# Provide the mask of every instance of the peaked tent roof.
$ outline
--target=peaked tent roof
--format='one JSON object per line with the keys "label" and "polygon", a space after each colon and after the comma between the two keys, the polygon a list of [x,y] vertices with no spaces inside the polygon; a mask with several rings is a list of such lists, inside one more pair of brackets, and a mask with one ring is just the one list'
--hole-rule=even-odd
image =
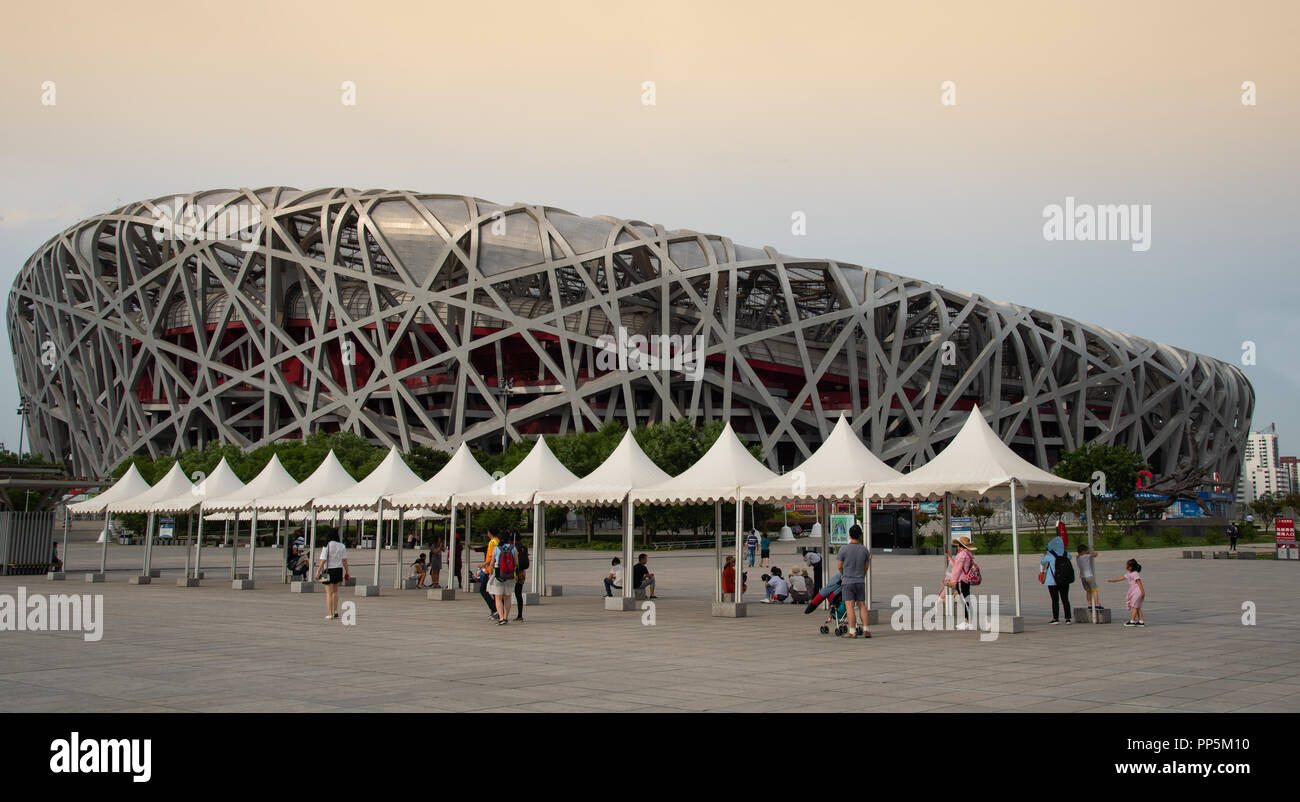
{"label": "peaked tent roof", "polygon": [[545,490],[538,493],[535,500],[549,504],[592,504],[609,505],[622,504],[631,490],[641,487],[646,487],[668,481],[671,477],[653,462],[640,447],[629,429],[616,448],[598,467],[585,477],[555,490]]}
{"label": "peaked tent roof", "polygon": [[150,485],[139,472],[136,466],[132,463],[122,477],[109,488],[91,499],[68,505],[68,511],[74,514],[98,514],[103,513],[109,504],[138,496],[150,489]]}
{"label": "peaked tent roof", "polygon": [[514,507],[531,505],[538,491],[557,489],[577,481],[577,477],[560,462],[546,444],[543,436],[539,436],[529,454],[511,471],[500,479],[474,490],[456,494],[454,499],[457,506],[474,507]]}
{"label": "peaked tent roof", "polygon": [[383,461],[370,472],[367,476],[345,491],[328,495],[315,497],[311,505],[320,509],[346,509],[375,506],[383,496],[412,489],[422,483],[421,479],[406,465],[396,447],[392,447]]}
{"label": "peaked tent roof", "polygon": [[[830,434],[814,454],[790,472],[775,479],[742,487],[743,498],[762,501],[778,501],[790,498],[837,499],[852,499],[861,497],[864,484],[870,486],[899,479],[904,476],[874,455],[863,443],[842,414]],[[796,480],[804,492],[796,492]]]}
{"label": "peaked tent roof", "polygon": [[630,494],[631,500],[637,503],[664,504],[698,504],[719,501],[735,501],[742,487],[781,479],[780,477],[754,458],[728,423],[717,440],[696,463],[677,477],[650,487],[633,489]]}
{"label": "peaked tent roof", "polygon": [[285,470],[277,455],[273,454],[271,459],[263,469],[249,482],[232,492],[220,495],[211,494],[203,500],[203,509],[216,511],[252,509],[254,503],[258,498],[275,496],[289,492],[298,486],[298,482]]}
{"label": "peaked tent roof", "polygon": [[331,449],[314,472],[294,488],[278,495],[257,497],[253,505],[259,510],[273,510],[300,509],[310,506],[316,497],[346,492],[358,484],[347,471]]}
{"label": "peaked tent roof", "polygon": [[[441,520],[449,516],[424,508],[409,508],[402,511],[403,521],[434,520]],[[373,522],[377,516],[376,510],[368,509],[355,509],[344,513],[344,519],[348,521],[364,521]],[[384,521],[397,521],[399,510],[388,506],[386,501],[383,516]]]}
{"label": "peaked tent roof", "polygon": [[956,436],[943,451],[928,463],[894,481],[871,486],[871,498],[927,498],[942,497],[946,491],[969,498],[989,496],[1004,498],[1009,495],[1009,483],[1014,479],[1026,496],[1041,495],[1060,495],[1079,492],[1088,487],[1087,483],[1067,480],[1043,470],[1015,454],[988,425],[976,405]]}
{"label": "peaked tent roof", "polygon": [[412,490],[391,495],[386,500],[387,504],[405,508],[422,506],[444,508],[449,507],[453,494],[476,490],[492,482],[492,478],[474,458],[468,446],[463,442],[444,467],[428,480]]}
{"label": "peaked tent roof", "polygon": [[234,492],[245,486],[223,457],[211,473],[197,484],[192,484],[190,490],[155,503],[152,508],[156,512],[183,512],[191,510],[198,506],[209,496],[219,496]]}
{"label": "peaked tent roof", "polygon": [[106,509],[112,513],[142,513],[151,512],[153,504],[190,492],[194,486],[186,476],[180,465],[177,461],[164,477],[152,487],[136,496],[108,504]]}

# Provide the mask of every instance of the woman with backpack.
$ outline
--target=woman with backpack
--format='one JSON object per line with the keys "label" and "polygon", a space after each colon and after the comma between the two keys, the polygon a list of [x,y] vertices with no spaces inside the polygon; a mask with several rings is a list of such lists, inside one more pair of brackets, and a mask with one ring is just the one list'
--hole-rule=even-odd
{"label": "woman with backpack", "polygon": [[521,541],[518,529],[512,529],[512,543],[515,547],[516,557],[515,587],[514,592],[517,609],[516,621],[523,621],[523,588],[527,570],[530,566],[528,547]]}
{"label": "woman with backpack", "polygon": [[1069,598],[1069,585],[1075,580],[1075,573],[1061,536],[1055,536],[1048,544],[1046,553],[1040,560],[1040,567],[1039,581],[1047,586],[1051,597],[1053,618],[1049,623],[1054,625],[1059,623],[1059,606],[1064,606],[1065,624],[1072,624],[1072,611]]}
{"label": "woman with backpack", "polygon": [[977,584],[972,551],[977,550],[968,537],[952,539],[949,560],[951,565],[950,574],[952,587],[960,598],[963,615],[963,622],[954,627],[959,630],[971,630],[969,600],[971,584]]}

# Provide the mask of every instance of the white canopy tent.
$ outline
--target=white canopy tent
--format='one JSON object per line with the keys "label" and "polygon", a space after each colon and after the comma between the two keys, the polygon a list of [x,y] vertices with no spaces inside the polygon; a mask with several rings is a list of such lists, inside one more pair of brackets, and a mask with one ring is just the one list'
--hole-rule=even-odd
{"label": "white canopy tent", "polygon": [[[69,513],[77,515],[96,515],[104,512],[105,522],[102,538],[101,561],[98,577],[102,579],[106,570],[106,558],[110,525],[110,514],[107,509],[112,503],[133,498],[142,494],[150,489],[150,485],[139,472],[133,462],[124,474],[109,488],[91,499],[68,505],[67,509]],[[67,558],[65,545],[64,560]]]}
{"label": "white canopy tent", "polygon": [[147,490],[131,498],[109,503],[106,508],[108,513],[148,513],[143,571],[138,581],[143,584],[151,581],[151,549],[153,537],[154,510],[153,505],[161,501],[165,501],[192,492],[194,485],[186,476],[178,461],[158,483]]}
{"label": "white canopy tent", "polygon": [[[456,519],[458,510],[455,501],[455,494],[475,490],[491,483],[493,479],[474,458],[467,444],[462,443],[449,460],[433,477],[406,493],[396,493],[388,497],[388,503],[397,509],[425,507],[449,508],[450,516],[447,554],[451,556],[450,575],[456,576],[454,557],[457,548],[456,537]],[[429,592],[430,597],[445,600],[455,600],[454,586]],[[467,532],[470,522],[470,512],[466,510]],[[448,586],[454,585],[454,580]]]}
{"label": "white canopy tent", "polygon": [[[316,560],[315,552],[317,520],[321,515],[312,504],[315,498],[347,492],[358,484],[338,459],[331,449],[320,464],[308,477],[291,489],[281,493],[257,497],[251,505],[261,514],[297,511],[289,514],[292,520],[311,519],[309,550],[312,561]],[[341,520],[341,515],[337,511],[323,515],[328,520]]]}
{"label": "white canopy tent", "polygon": [[[249,483],[228,493],[211,495],[202,505],[203,511],[229,512],[239,517],[235,518],[235,534],[232,551],[232,580],[237,579],[238,531],[238,521],[245,518],[239,513],[246,512],[250,524],[250,559],[248,577],[250,589],[255,579],[256,533],[258,518],[256,502],[259,498],[274,496],[289,492],[298,486],[298,482],[285,470],[277,455],[273,454],[271,459]],[[198,578],[202,537],[200,528],[199,547],[195,560],[195,579]],[[282,563],[282,582],[286,570]],[[277,514],[273,513],[269,517],[274,519]]]}
{"label": "white canopy tent", "polygon": [[[1090,486],[1086,483],[1067,480],[1043,470],[1015,454],[990,427],[976,405],[959,432],[944,450],[931,461],[898,479],[868,487],[872,499],[943,499],[945,527],[949,518],[949,495],[955,495],[971,499],[989,497],[1010,499],[1012,518],[1013,576],[1016,617],[1021,616],[1021,598],[1017,516],[1017,487],[1022,489],[1021,495],[1072,495],[1085,492]],[[1090,492],[1087,496],[1090,542],[1092,521]]]}
{"label": "white canopy tent", "polygon": [[[632,599],[635,591],[630,580],[631,575],[633,534],[633,506],[628,497],[634,488],[652,486],[668,481],[671,477],[654,463],[640,447],[629,429],[614,451],[590,474],[558,489],[538,491],[535,500],[541,504],[583,506],[623,506],[623,562],[626,573],[622,596],[624,600]],[[629,602],[623,601],[623,607],[628,610]]]}
{"label": "white canopy tent", "polygon": [[[206,499],[221,496],[238,491],[245,486],[223,457],[211,473],[192,486],[191,491],[153,504],[153,513],[171,513],[190,512],[199,509]],[[185,579],[190,579],[189,549],[191,544],[187,543],[186,550]],[[202,536],[202,515],[199,515],[199,535],[200,541]],[[197,556],[194,579],[196,582],[198,578]],[[184,586],[189,586],[190,582],[183,582]]]}
{"label": "white canopy tent", "polygon": [[[408,491],[422,484],[422,480],[406,465],[396,447],[392,447],[382,462],[363,479],[344,492],[316,497],[312,502],[313,509],[334,509],[345,510],[361,508],[376,508],[377,512],[373,584],[363,592],[368,595],[378,593],[382,560],[383,518],[384,496]],[[401,576],[402,548],[400,533],[397,539],[398,582],[400,587]],[[399,508],[398,529],[402,524],[402,512]]]}
{"label": "white canopy tent", "polygon": [[[535,499],[538,492],[557,489],[576,482],[578,478],[557,459],[545,441],[544,436],[539,436],[529,454],[512,470],[499,479],[477,489],[453,495],[456,507],[477,508],[508,507],[533,507],[534,551],[532,581],[533,592],[546,593],[545,574],[545,527],[542,518],[542,504]],[[467,571],[471,563],[467,552],[465,562]],[[466,549],[471,535],[467,526]]]}
{"label": "white canopy tent", "polygon": [[678,476],[658,484],[632,490],[629,495],[629,502],[658,505],[715,503],[715,601],[723,602],[720,571],[721,549],[721,503],[736,502],[735,529],[735,591],[736,615],[742,610],[743,596],[743,501],[742,487],[775,481],[781,478],[757,460],[739,439],[728,422],[716,441],[695,464]]}
{"label": "white canopy tent", "polygon": [[[845,417],[841,415],[828,437],[810,457],[791,471],[775,479],[741,488],[744,498],[757,501],[781,502],[793,498],[811,498],[819,502],[862,499],[863,513],[864,545],[871,550],[872,540],[869,489],[879,484],[894,481],[904,476],[881,460],[866,447]],[[829,525],[822,528],[822,552],[825,575],[829,582],[830,562]],[[867,610],[871,605],[871,571],[866,576]]]}

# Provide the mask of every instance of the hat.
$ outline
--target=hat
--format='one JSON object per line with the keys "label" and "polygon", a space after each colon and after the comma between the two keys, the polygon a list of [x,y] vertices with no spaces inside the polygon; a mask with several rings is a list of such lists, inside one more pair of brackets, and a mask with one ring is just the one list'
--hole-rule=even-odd
{"label": "hat", "polygon": [[968,537],[962,537],[953,541],[970,551],[974,551],[979,550],[971,542]]}
{"label": "hat", "polygon": [[299,535],[294,541],[294,545],[300,545],[305,544],[305,539]]}

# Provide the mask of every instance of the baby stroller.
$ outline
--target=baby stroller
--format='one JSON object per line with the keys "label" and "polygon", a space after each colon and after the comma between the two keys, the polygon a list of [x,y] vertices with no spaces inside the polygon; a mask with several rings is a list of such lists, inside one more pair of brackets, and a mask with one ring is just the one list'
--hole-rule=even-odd
{"label": "baby stroller", "polygon": [[842,599],[841,588],[841,577],[837,573],[828,585],[822,588],[812,599],[805,608],[805,614],[809,614],[816,610],[822,601],[828,601],[831,610],[830,614],[819,630],[823,634],[829,634],[834,633],[838,638],[848,633],[847,611]]}

